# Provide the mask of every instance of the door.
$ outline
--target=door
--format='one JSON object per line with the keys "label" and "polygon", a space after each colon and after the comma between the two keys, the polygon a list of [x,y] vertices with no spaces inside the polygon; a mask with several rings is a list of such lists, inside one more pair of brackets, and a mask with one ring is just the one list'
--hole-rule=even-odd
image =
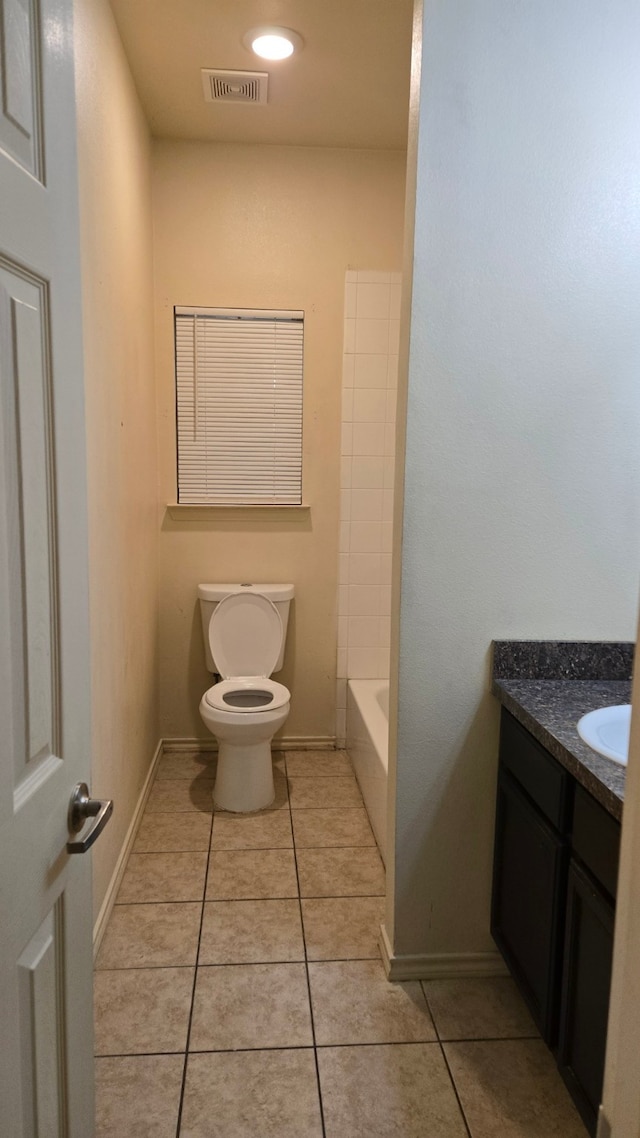
{"label": "door", "polygon": [[86,507],[72,25],[72,0],[0,0],[0,723],[2,732],[0,758],[0,1133],[7,1138],[89,1138],[93,1133],[90,860],[67,854],[67,812],[74,785],[89,778],[90,734]]}

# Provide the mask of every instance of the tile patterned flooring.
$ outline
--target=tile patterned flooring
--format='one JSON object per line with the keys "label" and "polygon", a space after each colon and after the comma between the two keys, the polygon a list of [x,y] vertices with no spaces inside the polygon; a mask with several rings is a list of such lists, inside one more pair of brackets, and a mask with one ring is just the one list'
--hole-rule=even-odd
{"label": "tile patterned flooring", "polygon": [[199,754],[163,757],[97,960],[95,978],[97,1098],[96,1138],[410,1138],[583,1138],[586,1134],[548,1053],[509,979],[387,983],[379,957],[376,938],[384,907],[384,872],[349,760],[343,752],[286,752],[276,756],[277,801],[263,813],[239,817],[212,810],[214,759]]}

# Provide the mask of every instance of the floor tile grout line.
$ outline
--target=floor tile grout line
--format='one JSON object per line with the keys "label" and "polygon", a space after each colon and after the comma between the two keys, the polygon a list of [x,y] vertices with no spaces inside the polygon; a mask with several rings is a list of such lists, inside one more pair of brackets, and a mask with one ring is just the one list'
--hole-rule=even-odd
{"label": "floor tile grout line", "polygon": [[471,1131],[455,1081],[453,1077],[437,1024],[436,1019],[427,995],[423,981],[420,981],[420,987],[430,1014],[439,1047],[449,1078],[454,1094],[455,1095],[468,1138],[473,1138]]}
{"label": "floor tile grout line", "polygon": [[[321,1128],[323,1138],[326,1138],[326,1132],[318,1056],[316,1041],[315,1023],[313,1009],[306,941],[300,884],[295,837],[293,829],[293,823],[291,801],[289,796],[289,809],[293,840],[294,863],[298,888],[298,895],[299,911],[303,943],[305,971],[312,1037],[313,1050]],[[287,772],[286,757],[285,755],[285,772]],[[289,786],[288,775],[287,773],[287,786]]]}
{"label": "floor tile grout line", "polygon": [[211,846],[214,823],[214,812],[212,808],[211,815],[211,821],[207,854],[207,860],[202,892],[201,913],[196,950],[194,973],[189,1014],[185,1044],[183,1071],[181,1084],[176,1127],[176,1138],[180,1138],[188,1064],[190,1039],[195,1001],[195,997],[198,975],[198,967],[200,947],[205,911],[205,901],[210,858],[211,854]]}
{"label": "floor tile grout line", "polygon": [[470,1124],[467,1118],[459,1092],[453,1075],[449,1063],[442,1041],[438,1040],[441,1052],[458,1105],[468,1138],[473,1138]]}

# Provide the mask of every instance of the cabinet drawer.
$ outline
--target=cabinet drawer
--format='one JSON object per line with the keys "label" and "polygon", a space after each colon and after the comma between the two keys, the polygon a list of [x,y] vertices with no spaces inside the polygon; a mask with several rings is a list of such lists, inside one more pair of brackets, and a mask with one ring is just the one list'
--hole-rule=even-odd
{"label": "cabinet drawer", "polygon": [[575,793],[572,844],[574,853],[582,862],[613,899],[616,895],[621,826],[582,786],[577,786]]}
{"label": "cabinet drawer", "polygon": [[500,743],[500,760],[556,829],[563,833],[568,829],[572,781],[568,773],[504,708],[501,720]]}

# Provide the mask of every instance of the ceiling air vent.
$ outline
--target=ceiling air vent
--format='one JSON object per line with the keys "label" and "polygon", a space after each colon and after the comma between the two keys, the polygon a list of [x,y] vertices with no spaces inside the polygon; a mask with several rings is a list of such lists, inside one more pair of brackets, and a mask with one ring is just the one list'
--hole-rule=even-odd
{"label": "ceiling air vent", "polygon": [[201,69],[205,101],[221,103],[267,104],[268,73],[211,69]]}

